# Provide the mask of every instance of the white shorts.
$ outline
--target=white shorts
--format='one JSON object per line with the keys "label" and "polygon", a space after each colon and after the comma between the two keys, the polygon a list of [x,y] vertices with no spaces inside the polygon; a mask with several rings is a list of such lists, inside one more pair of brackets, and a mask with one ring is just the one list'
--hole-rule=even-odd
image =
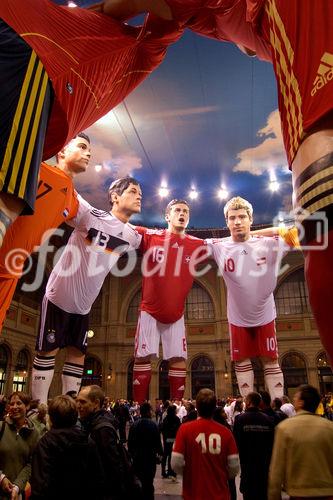
{"label": "white shorts", "polygon": [[167,360],[175,357],[187,359],[187,347],[186,342],[184,316],[174,323],[166,324],[159,322],[147,312],[141,310],[139,317],[136,333],[135,342],[135,358],[140,358],[148,356],[152,356],[159,357],[159,350],[160,338],[162,341],[163,359]]}

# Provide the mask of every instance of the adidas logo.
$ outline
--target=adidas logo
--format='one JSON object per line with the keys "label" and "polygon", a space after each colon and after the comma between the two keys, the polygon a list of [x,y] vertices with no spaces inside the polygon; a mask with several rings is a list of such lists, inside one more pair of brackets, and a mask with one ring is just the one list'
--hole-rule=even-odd
{"label": "adidas logo", "polygon": [[241,252],[241,255],[247,255],[248,254],[246,250],[244,248]]}
{"label": "adidas logo", "polygon": [[171,248],[179,248],[179,244],[177,242],[173,244]]}
{"label": "adidas logo", "polygon": [[118,235],[117,233],[117,237],[123,238],[121,237],[123,237],[123,233],[121,231]]}
{"label": "adidas logo", "polygon": [[185,386],[183,385],[179,387],[178,387],[177,391],[184,391],[185,390]]}
{"label": "adidas logo", "polygon": [[333,79],[333,54],[325,52],[321,59],[319,67],[317,71],[317,75],[313,83],[313,88],[311,92],[312,98],[316,93]]}
{"label": "adidas logo", "polygon": [[133,385],[137,385],[135,386],[140,385],[140,383],[136,378],[134,381],[133,379]]}

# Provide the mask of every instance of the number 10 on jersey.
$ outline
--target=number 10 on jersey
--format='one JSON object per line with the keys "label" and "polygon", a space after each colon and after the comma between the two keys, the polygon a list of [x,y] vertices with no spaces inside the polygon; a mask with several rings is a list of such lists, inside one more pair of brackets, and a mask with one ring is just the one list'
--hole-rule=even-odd
{"label": "number 10 on jersey", "polygon": [[205,433],[199,433],[196,438],[195,440],[200,446],[201,444],[202,453],[219,454],[221,453],[221,437],[219,434],[213,433],[208,436],[208,444],[207,441],[207,437]]}

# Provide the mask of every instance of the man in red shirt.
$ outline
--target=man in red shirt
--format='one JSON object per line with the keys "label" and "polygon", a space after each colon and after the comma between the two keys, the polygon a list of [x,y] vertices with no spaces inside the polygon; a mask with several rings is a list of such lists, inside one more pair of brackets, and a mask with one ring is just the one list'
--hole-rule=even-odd
{"label": "man in red shirt", "polygon": [[211,389],[201,389],[196,398],[196,406],[199,416],[197,420],[183,424],[178,430],[172,454],[171,464],[174,471],[183,475],[183,500],[200,500],[207,498],[214,500],[230,500],[228,480],[236,476],[239,471],[239,458],[236,443],[232,433],[229,429],[213,420],[213,415],[216,408],[216,397]]}
{"label": "man in red shirt", "polygon": [[185,301],[193,283],[193,275],[195,264],[204,259],[203,240],[184,234],[189,221],[190,210],[187,201],[174,199],[166,206],[165,218],[169,227],[165,230],[156,230],[137,227],[137,231],[143,236],[141,246],[143,254],[142,269],[143,278],[142,293],[142,298],[135,342],[135,362],[133,372],[133,382],[134,400],[141,402],[147,399],[151,375],[151,367],[150,360],[152,356],[158,357],[160,340],[162,340],[163,358],[169,360],[169,372],[170,394],[171,399],[182,399],[185,388],[187,348],[186,343],[184,316]]}

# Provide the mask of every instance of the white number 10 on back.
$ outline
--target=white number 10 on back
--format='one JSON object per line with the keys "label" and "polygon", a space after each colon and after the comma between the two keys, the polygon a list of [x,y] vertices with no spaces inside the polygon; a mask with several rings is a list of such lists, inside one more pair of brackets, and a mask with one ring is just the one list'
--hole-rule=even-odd
{"label": "white number 10 on back", "polygon": [[196,438],[195,441],[200,445],[202,449],[202,453],[207,453],[207,451],[211,454],[220,454],[221,452],[221,437],[219,434],[213,433],[209,435],[208,440],[208,451],[207,448],[206,437],[205,433],[199,433]]}

